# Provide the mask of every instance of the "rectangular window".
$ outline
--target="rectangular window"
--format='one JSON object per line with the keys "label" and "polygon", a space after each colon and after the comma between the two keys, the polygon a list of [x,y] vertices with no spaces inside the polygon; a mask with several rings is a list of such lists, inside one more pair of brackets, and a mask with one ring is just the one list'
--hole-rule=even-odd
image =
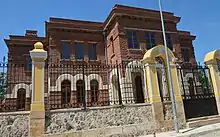
{"label": "rectangular window", "polygon": [[131,49],[139,49],[139,43],[138,45],[137,35],[135,31],[129,31],[127,32],[128,44],[128,48]]}
{"label": "rectangular window", "polygon": [[89,60],[97,60],[96,48],[96,44],[89,44]]}
{"label": "rectangular window", "polygon": [[153,32],[146,32],[146,45],[147,43],[146,48],[148,50],[152,48],[156,45],[156,44],[155,40],[156,42],[155,37],[155,33]]}
{"label": "rectangular window", "polygon": [[167,47],[171,50],[173,50],[172,39],[170,35],[168,34],[166,34],[167,40]]}
{"label": "rectangular window", "polygon": [[181,54],[184,61],[185,62],[189,62],[190,60],[189,49],[182,48],[181,50]]}
{"label": "rectangular window", "polygon": [[84,47],[83,43],[79,43],[75,42],[74,44],[75,50],[75,56],[76,60],[84,60]]}
{"label": "rectangular window", "polygon": [[62,41],[61,44],[61,59],[70,59],[70,44],[71,43],[67,42]]}
{"label": "rectangular window", "polygon": [[[170,50],[173,50],[172,39],[170,34],[166,34],[166,38],[167,46]],[[162,34],[162,40],[163,38],[163,32]],[[164,41],[164,40],[163,39],[163,41]],[[165,45],[165,44],[164,43],[164,45]]]}

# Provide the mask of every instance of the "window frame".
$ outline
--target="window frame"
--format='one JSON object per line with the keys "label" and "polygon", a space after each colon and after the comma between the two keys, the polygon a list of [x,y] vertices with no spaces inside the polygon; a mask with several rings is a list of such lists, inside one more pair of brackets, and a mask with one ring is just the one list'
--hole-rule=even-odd
{"label": "window frame", "polygon": [[77,91],[76,95],[76,99],[77,105],[83,104],[84,94],[83,92],[85,92],[85,81],[81,80],[77,80],[76,83],[76,93]]}
{"label": "window frame", "polygon": [[[97,43],[88,43],[88,57],[90,61],[96,61],[97,60]],[[92,55],[90,56],[90,55]],[[95,48],[94,48],[95,47]],[[91,56],[92,56],[92,57]]]}
{"label": "window frame", "polygon": [[[75,54],[75,60],[78,61],[84,61],[85,57],[85,46],[83,42],[74,42],[74,46],[73,44],[74,48]],[[80,48],[82,48],[82,54],[83,54],[82,58],[78,58],[78,55],[82,56],[80,54],[80,53],[81,52],[77,52],[77,46],[79,51],[80,51]]]}
{"label": "window frame", "polygon": [[[140,47],[137,35],[137,31],[127,31],[127,35],[128,49],[140,49]],[[132,46],[129,45],[132,44]]]}
{"label": "window frame", "polygon": [[96,79],[92,79],[90,82],[90,86],[91,98],[91,104],[96,103],[98,103],[99,97],[99,83]]}
{"label": "window frame", "polygon": [[148,31],[145,33],[146,41],[146,49],[148,50],[156,46],[156,34],[157,33]]}
{"label": "window frame", "polygon": [[[61,60],[70,60],[70,57],[71,55],[70,56],[71,52],[70,54],[71,42],[68,40],[61,40]],[[67,46],[66,44],[68,43],[68,49],[63,50],[65,49],[63,48]],[[67,54],[69,55],[66,55]]]}
{"label": "window frame", "polygon": [[[18,88],[17,95],[17,101],[16,99],[17,105],[17,110],[25,110],[26,100],[26,89],[22,88],[20,88],[19,90]],[[25,102],[20,102],[23,101]]]}
{"label": "window frame", "polygon": [[[69,80],[64,80],[63,82],[62,80],[61,87],[61,99],[62,105],[66,105],[71,103],[71,83]],[[64,98],[63,96],[64,93]],[[70,93],[70,96],[67,95],[69,95]],[[64,88],[64,92],[63,90]],[[68,90],[69,88],[69,92]]]}
{"label": "window frame", "polygon": [[[184,62],[190,62],[190,49],[186,48],[181,48],[181,54]],[[186,58],[187,58],[187,59],[186,60]],[[186,61],[187,60],[189,61]]]}
{"label": "window frame", "polygon": [[[168,48],[172,51],[173,51],[173,47],[172,36],[170,33],[166,33],[166,43]],[[165,46],[163,35],[163,32],[162,34],[162,40]]]}

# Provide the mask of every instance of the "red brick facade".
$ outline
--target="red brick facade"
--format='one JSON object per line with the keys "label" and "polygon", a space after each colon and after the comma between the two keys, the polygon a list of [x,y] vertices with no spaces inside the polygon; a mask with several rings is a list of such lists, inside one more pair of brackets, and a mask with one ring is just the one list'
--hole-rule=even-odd
{"label": "red brick facade", "polygon": [[[119,5],[115,5],[109,15],[104,22],[96,22],[75,20],[56,18],[50,18],[50,20],[45,23],[46,33],[46,37],[41,37],[37,36],[37,31],[27,30],[25,36],[20,36],[10,35],[9,39],[4,39],[8,47],[8,63],[11,64],[20,62],[21,63],[26,64],[29,56],[29,51],[32,50],[35,42],[39,41],[43,42],[45,50],[48,50],[48,64],[55,64],[58,62],[62,61],[74,64],[78,62],[75,58],[76,52],[74,48],[74,42],[78,42],[83,43],[84,49],[84,63],[106,64],[106,59],[109,64],[121,63],[125,61],[141,60],[147,49],[146,32],[151,32],[155,33],[155,45],[163,44],[163,40],[161,28],[160,16],[159,11],[138,8]],[[191,32],[180,31],[176,28],[181,18],[173,15],[175,14],[168,12],[163,12],[165,23],[166,34],[170,36],[174,55],[178,58],[178,62],[185,63],[184,59],[191,64],[195,65],[196,61],[194,53],[193,40],[196,38],[189,33]],[[13,70],[17,68],[9,68],[11,72],[17,72],[15,73],[9,73],[8,82],[16,80],[11,78],[17,76],[14,76],[22,73],[25,78],[22,83],[31,84],[31,72],[26,71],[24,66],[23,68],[25,69]],[[129,50],[127,33],[128,31],[132,32],[136,32],[138,44],[138,48]],[[66,41],[70,43],[70,58],[66,60],[61,60],[61,53],[62,51],[61,42]],[[90,61],[88,55],[89,53],[88,44],[95,43],[96,47],[97,60]],[[59,77],[58,75],[51,79],[51,85],[55,86],[56,79]],[[47,85],[47,73],[45,75],[45,92],[47,93],[48,90]],[[106,84],[106,76],[104,72],[102,75],[104,84]],[[184,58],[183,51],[188,54],[188,58]],[[45,72],[49,72],[48,71],[46,66]],[[105,46],[105,38],[106,40],[106,49]],[[11,93],[10,89],[7,93]],[[105,49],[107,50],[105,54]]]}

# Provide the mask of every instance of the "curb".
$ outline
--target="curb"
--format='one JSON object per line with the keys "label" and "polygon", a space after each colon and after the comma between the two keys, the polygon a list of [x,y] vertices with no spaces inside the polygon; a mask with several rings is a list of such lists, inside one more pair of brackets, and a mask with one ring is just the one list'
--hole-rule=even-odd
{"label": "curb", "polygon": [[[220,131],[220,127],[219,127],[215,129],[211,129],[206,131],[202,131],[195,133],[193,133],[189,134],[191,133],[186,133],[186,135],[179,135],[176,137],[197,137],[201,135],[205,135],[209,133],[215,132],[216,131]],[[184,134],[184,133],[183,132],[183,134]]]}

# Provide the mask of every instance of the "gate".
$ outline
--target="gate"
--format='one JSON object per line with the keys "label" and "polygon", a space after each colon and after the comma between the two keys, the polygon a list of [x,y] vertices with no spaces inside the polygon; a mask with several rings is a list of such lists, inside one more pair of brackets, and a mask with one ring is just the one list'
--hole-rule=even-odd
{"label": "gate", "polygon": [[215,97],[212,86],[212,81],[211,83],[209,68],[200,66],[198,67],[186,67],[178,68],[179,76],[181,80],[181,85],[182,89],[181,90],[182,96],[185,112],[186,119],[187,119],[206,116],[216,115],[218,114],[217,109]]}

